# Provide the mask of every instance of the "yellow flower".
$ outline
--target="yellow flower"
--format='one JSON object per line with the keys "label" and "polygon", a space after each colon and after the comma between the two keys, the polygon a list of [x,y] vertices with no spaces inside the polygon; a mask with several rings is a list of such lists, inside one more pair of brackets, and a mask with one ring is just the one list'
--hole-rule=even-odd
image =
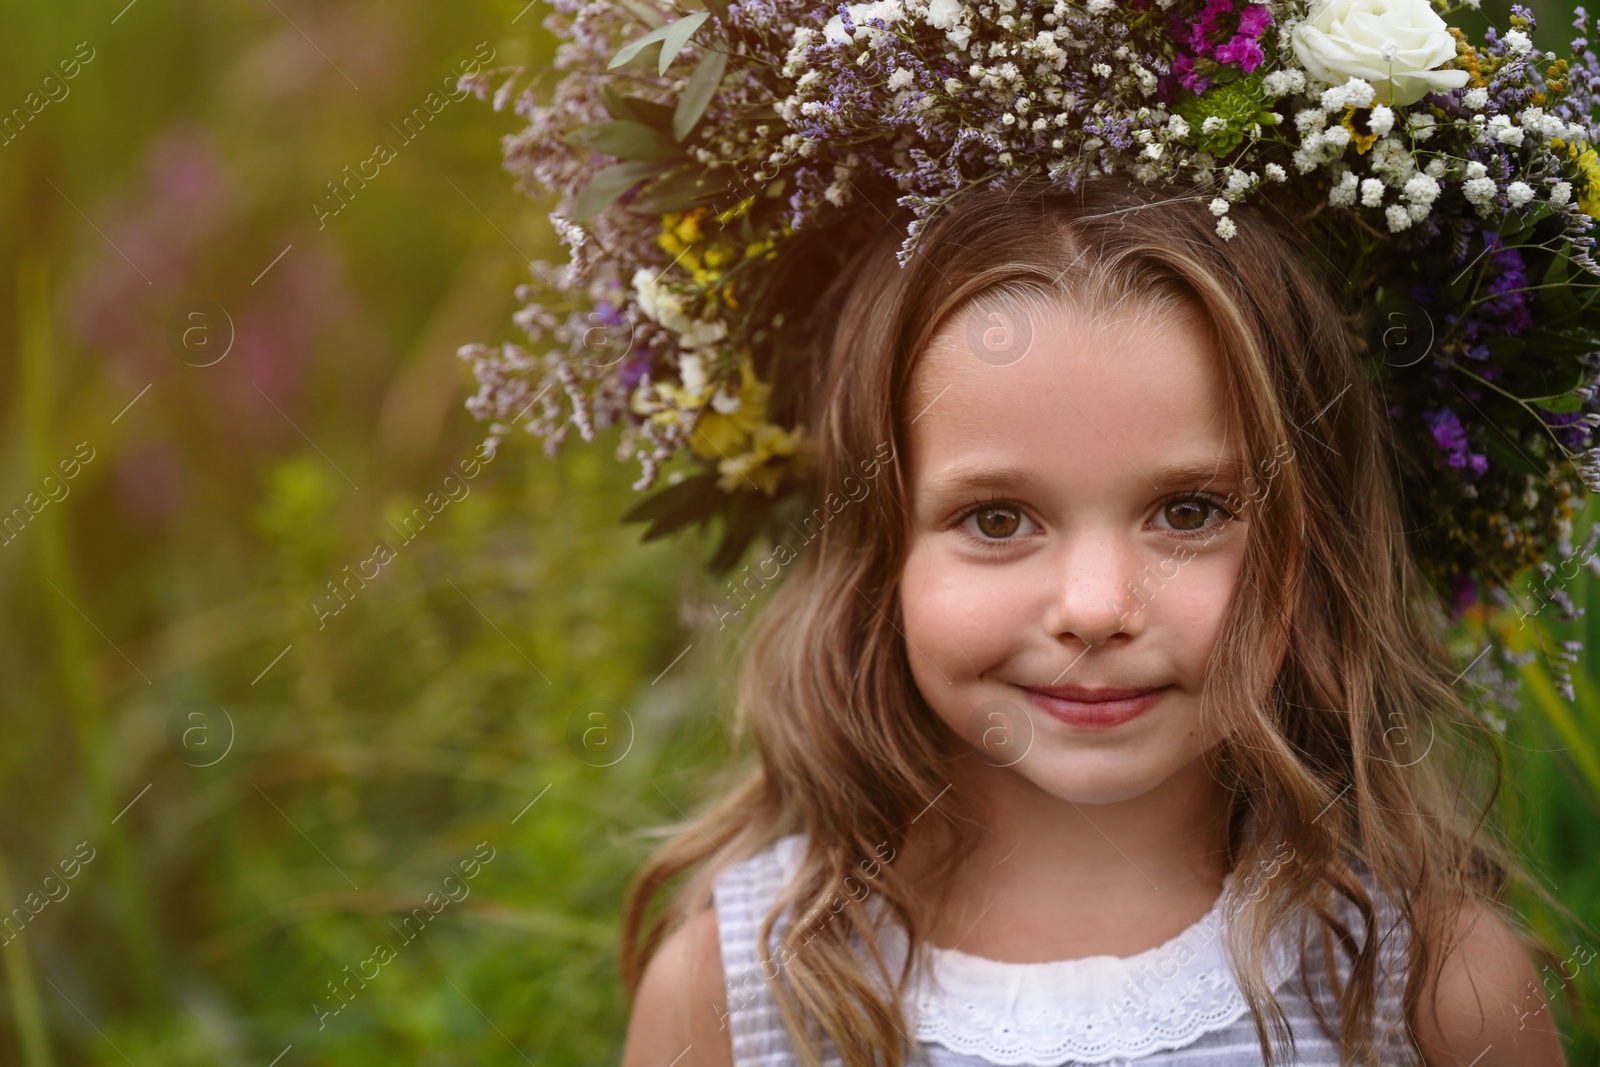
{"label": "yellow flower", "polygon": [[731,221],[744,215],[753,204],[756,196],[752,195],[745,198],[732,207],[720,213],[717,217],[717,221],[724,226]]}
{"label": "yellow flower", "polygon": [[1558,138],[1551,138],[1550,143],[1552,148],[1559,150],[1565,148],[1569,159],[1576,163],[1578,172],[1575,178],[1580,208],[1592,217],[1600,219],[1600,156],[1593,147],[1582,141],[1569,144]]}
{"label": "yellow flower", "polygon": [[[732,264],[737,257],[737,244],[724,234],[708,235],[700,226],[707,209],[699,208],[683,213],[667,213],[662,216],[662,232],[657,235],[658,246],[674,257],[674,262],[684,268],[699,287],[710,288],[720,279],[724,268]],[[715,216],[720,223],[726,221],[737,209],[730,209]]]}
{"label": "yellow flower", "polygon": [[770,422],[757,427],[753,434],[751,450],[738,456],[723,460],[718,464],[720,488],[729,492],[752,483],[769,497],[774,495],[784,472],[782,466],[774,461],[795,456],[801,444],[803,427],[787,430]]}
{"label": "yellow flower", "polygon": [[[726,272],[745,260],[760,258],[772,259],[777,255],[775,246],[780,237],[775,235],[750,243],[743,242],[730,224],[747,213],[756,199],[753,195],[712,217],[721,227],[713,232],[702,229],[702,222],[708,221],[706,208],[698,208],[680,213],[667,213],[662,216],[662,230],[656,237],[658,246],[674,258],[674,263],[684,269],[704,294],[712,309],[722,303],[732,310],[741,307],[730,286],[718,286]],[[794,230],[786,224],[781,224],[781,238],[792,236]]]}
{"label": "yellow flower", "polygon": [[699,221],[705,209],[694,209],[683,213],[673,213],[663,216],[663,225],[681,245],[689,245],[695,243],[701,236]]}
{"label": "yellow flower", "polygon": [[700,416],[690,440],[691,450],[705,458],[718,460],[719,486],[729,492],[753,486],[770,496],[774,495],[784,472],[781,461],[796,454],[801,442],[802,429],[788,430],[767,421],[767,408],[772,386],[758,378],[748,354],[740,363],[741,385],[737,397],[722,401],[722,406],[733,410],[719,410],[717,400],[710,400],[710,390],[699,400]]}
{"label": "yellow flower", "polygon": [[679,371],[682,383],[670,381],[650,383],[656,397],[642,387],[636,391],[630,400],[630,408],[634,413],[650,417],[657,425],[668,426],[678,423],[693,423],[693,413],[703,407],[712,396],[713,387],[704,381],[703,358],[698,353],[685,352],[679,355]]}
{"label": "yellow flower", "polygon": [[653,400],[641,389],[634,394],[630,406],[636,414],[649,417],[652,422],[661,426],[669,426],[680,421],[679,409]]}
{"label": "yellow flower", "polygon": [[754,431],[766,421],[766,408],[771,387],[756,376],[752,362],[747,356],[741,363],[741,384],[737,407],[731,412],[718,411],[714,404],[702,413],[691,443],[694,452],[706,458],[727,458],[744,450]]}
{"label": "yellow flower", "polygon": [[[1351,141],[1356,147],[1358,154],[1363,154],[1370,149],[1377,138],[1376,134],[1367,129],[1358,129],[1354,122],[1353,117],[1359,110],[1353,106],[1347,105],[1340,123],[1351,132]],[[1358,109],[1364,112],[1361,123],[1364,128],[1367,124],[1366,109]]]}

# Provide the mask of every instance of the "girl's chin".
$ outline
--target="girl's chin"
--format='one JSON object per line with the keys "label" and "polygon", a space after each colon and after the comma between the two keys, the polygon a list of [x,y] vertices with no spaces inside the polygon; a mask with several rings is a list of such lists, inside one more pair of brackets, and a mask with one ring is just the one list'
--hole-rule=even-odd
{"label": "girl's chin", "polygon": [[1020,777],[1046,795],[1080,805],[1107,805],[1133,800],[1160,789],[1186,768],[1150,767],[1135,756],[1119,760],[1120,766],[1108,766],[1104,754],[1097,752],[1091,760],[1076,759],[1074,753],[1050,753],[1048,744],[1039,739],[1028,756],[1005,770]]}

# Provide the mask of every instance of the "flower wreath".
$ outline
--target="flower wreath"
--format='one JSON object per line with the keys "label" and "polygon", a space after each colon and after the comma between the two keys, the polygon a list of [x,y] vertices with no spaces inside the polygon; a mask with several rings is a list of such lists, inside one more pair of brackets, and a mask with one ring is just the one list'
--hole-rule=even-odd
{"label": "flower wreath", "polygon": [[505,164],[524,191],[559,194],[552,221],[571,258],[551,280],[517,289],[524,343],[463,346],[480,386],[467,405],[497,444],[519,420],[553,455],[574,428],[586,442],[605,426],[622,426],[618,458],[641,463],[640,492],[667,483],[624,517],[649,523],[648,538],[722,515],[724,536],[711,568],[727,570],[766,523],[777,529],[805,492],[807,449],[781,369],[783,352],[804,339],[803,257],[864,202],[904,220],[903,265],[926,226],[960,194],[983,183],[1041,174],[1070,188],[1094,174],[1125,173],[1151,186],[1180,180],[1205,190],[1221,237],[1235,235],[1234,204],[1259,201],[1296,227],[1369,315],[1353,334],[1418,472],[1406,486],[1409,505],[1441,520],[1417,523],[1421,565],[1458,612],[1491,594],[1504,605],[1512,577],[1556,546],[1570,556],[1573,519],[1584,491],[1600,488],[1600,266],[1592,256],[1600,190],[1594,114],[1600,71],[1580,8],[1568,59],[1535,48],[1531,12],[1513,5],[1509,29],[1476,43],[1444,20],[1459,7],[1419,0],[1062,0],[878,0],[850,5],[809,0],[701,0],[704,10],[663,12],[649,0],[559,0],[545,24],[563,38],[552,70],[563,75],[544,104],[523,70],[484,72],[461,84],[528,119],[527,128],[504,139]]}

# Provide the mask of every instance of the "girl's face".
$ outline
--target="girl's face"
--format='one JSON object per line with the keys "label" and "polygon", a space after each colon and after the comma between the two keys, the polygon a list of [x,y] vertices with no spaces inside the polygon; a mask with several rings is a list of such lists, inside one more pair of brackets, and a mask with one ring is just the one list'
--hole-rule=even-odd
{"label": "girl's face", "polygon": [[912,530],[900,591],[907,654],[918,688],[931,708],[991,766],[1002,767],[1071,802],[1100,804],[1127,800],[1206,771],[1198,758],[1221,738],[1214,723],[1201,720],[1198,698],[1245,550],[1243,471],[1226,423],[1219,358],[1197,319],[1176,315],[1091,319],[1062,306],[1045,315],[991,302],[983,310],[969,309],[936,335],[915,371],[908,401]]}

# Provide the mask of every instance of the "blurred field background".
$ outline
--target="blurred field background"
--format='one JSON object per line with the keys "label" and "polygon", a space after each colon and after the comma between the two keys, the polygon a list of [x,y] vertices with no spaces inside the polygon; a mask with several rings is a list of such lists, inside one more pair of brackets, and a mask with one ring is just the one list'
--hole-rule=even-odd
{"label": "blurred field background", "polygon": [[[138,1065],[593,1064],[615,1061],[627,1012],[615,969],[621,889],[648,846],[642,831],[691,811],[722,764],[730,635],[706,627],[693,605],[716,591],[698,569],[709,547],[691,542],[637,544],[638,528],[619,525],[633,475],[598,446],[552,462],[518,439],[465,482],[482,431],[461,406],[475,386],[456,346],[513,337],[511,293],[532,259],[563,260],[542,213],[500,169],[499,139],[520,123],[470,97],[449,103],[409,142],[391,131],[482,46],[496,66],[550,63],[544,4],[422,0],[6,3],[0,6],[0,109],[17,106],[84,43],[69,89],[0,147],[0,512],[66,487],[0,547],[5,636],[0,642],[0,907],[30,916],[0,950],[0,1063]],[[1525,705],[1507,729],[1509,835],[1553,894],[1587,922],[1600,924],[1600,696],[1589,653],[1576,669],[1577,703],[1558,698],[1542,659],[1524,669]],[[1575,1064],[1600,1064],[1600,963],[1579,971],[1577,1001],[1558,1006]],[[382,139],[402,148],[337,216],[319,222],[313,206]],[[1546,611],[1517,640],[1600,639],[1600,618],[1556,626]],[[1567,9],[1538,3],[1540,47],[1565,48]],[[381,541],[397,550],[369,581],[347,583]],[[1577,600],[1600,603],[1588,570],[1569,586]],[[397,532],[433,492],[424,529]],[[471,491],[439,508],[450,474]]]}

